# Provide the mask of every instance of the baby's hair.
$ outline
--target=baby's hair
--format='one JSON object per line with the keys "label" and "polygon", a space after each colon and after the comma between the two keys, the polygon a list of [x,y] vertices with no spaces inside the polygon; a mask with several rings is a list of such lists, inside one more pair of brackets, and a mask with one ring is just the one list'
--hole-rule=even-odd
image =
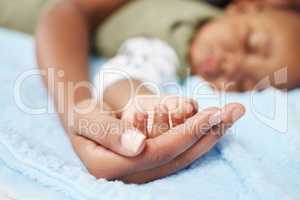
{"label": "baby's hair", "polygon": [[221,8],[223,8],[227,6],[231,1],[232,0],[207,0],[208,3],[209,1],[209,3]]}
{"label": "baby's hair", "polygon": [[[285,6],[281,6],[281,9],[283,9],[288,11],[297,12],[295,13],[300,14],[300,5],[287,5]],[[279,7],[276,9],[280,9]]]}
{"label": "baby's hair", "polygon": [[280,5],[274,5],[266,4],[262,1],[254,0],[233,0],[226,8],[226,13],[230,13],[229,14],[238,12],[242,13],[251,12],[259,12],[263,11],[267,9],[271,9],[282,10],[290,12],[293,12],[297,14],[300,14],[300,2],[292,2],[288,4]]}

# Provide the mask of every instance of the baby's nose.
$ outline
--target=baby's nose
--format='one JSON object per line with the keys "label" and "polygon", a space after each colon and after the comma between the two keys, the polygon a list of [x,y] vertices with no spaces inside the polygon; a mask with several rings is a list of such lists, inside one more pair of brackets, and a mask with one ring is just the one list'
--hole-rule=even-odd
{"label": "baby's nose", "polygon": [[219,60],[216,56],[210,55],[206,57],[201,63],[201,71],[205,74],[209,76],[215,76],[219,74],[220,73],[220,69],[218,65],[219,65]]}

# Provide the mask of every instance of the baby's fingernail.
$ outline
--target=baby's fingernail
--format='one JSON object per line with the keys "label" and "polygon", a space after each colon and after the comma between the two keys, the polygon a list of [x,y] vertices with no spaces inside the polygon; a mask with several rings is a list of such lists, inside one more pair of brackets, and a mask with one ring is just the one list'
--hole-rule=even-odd
{"label": "baby's fingernail", "polygon": [[145,135],[140,132],[136,130],[129,130],[122,134],[121,139],[121,145],[125,148],[134,153],[136,153],[140,151],[143,147],[145,143],[145,139],[146,139]]}
{"label": "baby's fingernail", "polygon": [[168,113],[168,109],[165,105],[161,104],[159,104],[159,105],[155,107],[155,112],[158,113],[167,114]]}
{"label": "baby's fingernail", "polygon": [[217,125],[221,123],[222,121],[222,113],[221,111],[217,111],[216,113],[212,115],[209,119],[209,126],[210,126],[212,127]]}
{"label": "baby's fingernail", "polygon": [[199,107],[198,103],[196,101],[192,100],[191,102],[194,109],[197,111]]}
{"label": "baby's fingernail", "polygon": [[141,122],[142,121],[146,120],[145,119],[145,114],[143,113],[136,113],[136,119]]}
{"label": "baby's fingernail", "polygon": [[182,119],[183,115],[183,113],[178,109],[174,110],[171,112],[172,117],[176,119],[180,119],[178,120]]}
{"label": "baby's fingernail", "polygon": [[175,119],[180,120],[182,118],[182,114],[180,113],[174,113],[174,115],[173,115]]}
{"label": "baby's fingernail", "polygon": [[235,122],[239,120],[245,113],[245,109],[242,107],[238,107],[234,109],[233,108],[232,114],[232,118],[233,122]]}
{"label": "baby's fingernail", "polygon": [[168,107],[164,105],[160,105],[160,109],[162,113],[168,113]]}
{"label": "baby's fingernail", "polygon": [[194,108],[190,103],[186,105],[186,112],[188,113],[192,113],[194,110]]}

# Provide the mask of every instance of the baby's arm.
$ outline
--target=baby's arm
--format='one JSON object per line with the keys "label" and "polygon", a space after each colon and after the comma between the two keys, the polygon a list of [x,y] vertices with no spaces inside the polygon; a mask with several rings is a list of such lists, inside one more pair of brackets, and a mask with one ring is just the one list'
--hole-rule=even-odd
{"label": "baby's arm", "polygon": [[170,82],[175,83],[176,79],[176,73],[179,66],[179,62],[176,53],[169,45],[162,41],[152,38],[138,37],[127,40],[121,47],[118,54],[103,66],[97,75],[95,80],[98,94],[102,95],[105,100],[109,101],[114,108],[119,109],[123,108],[128,103],[129,99],[135,95],[149,95],[160,92],[160,86],[164,83]]}
{"label": "baby's arm", "polygon": [[158,39],[142,37],[138,37],[127,40],[120,49],[118,54],[104,65],[100,70],[96,77],[96,83],[97,91],[96,95],[103,97],[105,101],[109,102],[114,108],[118,110],[121,117],[133,122],[134,118],[136,112],[143,113],[145,112],[153,114],[154,110],[164,105],[170,113],[174,125],[179,123],[175,123],[175,118],[180,119],[176,122],[182,123],[188,118],[192,116],[197,110],[197,106],[195,102],[187,98],[176,96],[165,95],[162,90],[163,84],[173,85],[177,85],[177,73],[179,66],[179,61],[175,51],[166,43]]}

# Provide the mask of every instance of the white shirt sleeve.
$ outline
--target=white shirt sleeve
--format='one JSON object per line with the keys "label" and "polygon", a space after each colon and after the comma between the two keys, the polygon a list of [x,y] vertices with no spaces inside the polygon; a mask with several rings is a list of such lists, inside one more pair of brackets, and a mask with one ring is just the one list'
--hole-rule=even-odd
{"label": "white shirt sleeve", "polygon": [[151,38],[139,37],[137,38],[129,39],[120,47],[118,54],[101,67],[99,72],[97,73],[95,82],[96,86],[96,92],[101,95],[108,87],[116,82],[124,79],[139,80],[147,84],[158,86],[165,82],[176,81],[177,79],[177,71],[179,67],[179,60],[177,55],[173,48],[166,43],[160,40]]}

